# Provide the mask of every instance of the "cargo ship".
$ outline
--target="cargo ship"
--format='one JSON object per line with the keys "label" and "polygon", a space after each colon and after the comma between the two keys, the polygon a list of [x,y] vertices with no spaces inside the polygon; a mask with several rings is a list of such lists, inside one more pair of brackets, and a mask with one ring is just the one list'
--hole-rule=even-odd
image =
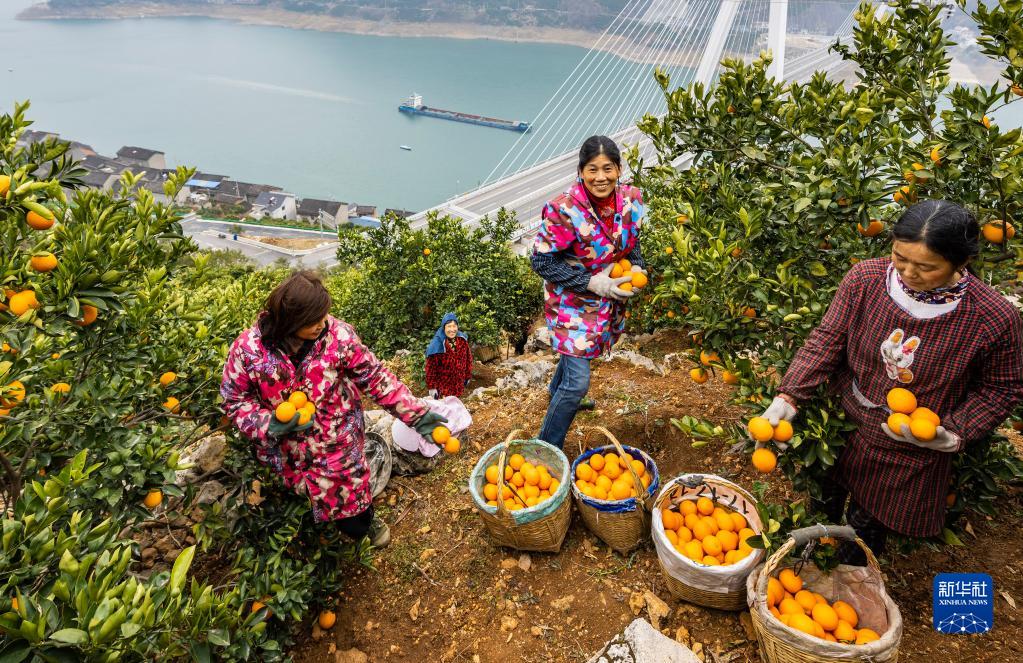
{"label": "cargo ship", "polygon": [[398,111],[414,115],[420,115],[489,127],[510,130],[518,132],[528,132],[531,125],[527,122],[506,120],[429,107],[423,104],[421,95],[413,93],[398,107]]}

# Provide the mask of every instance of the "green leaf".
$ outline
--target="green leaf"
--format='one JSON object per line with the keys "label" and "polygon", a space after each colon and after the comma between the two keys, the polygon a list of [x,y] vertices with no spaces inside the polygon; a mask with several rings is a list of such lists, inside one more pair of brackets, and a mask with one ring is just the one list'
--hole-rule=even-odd
{"label": "green leaf", "polygon": [[59,642],[70,644],[80,644],[88,641],[88,634],[83,630],[72,628],[66,628],[57,631],[50,635],[50,639]]}
{"label": "green leaf", "polygon": [[173,595],[179,592],[183,584],[195,554],[195,544],[182,550],[174,562],[171,572],[169,586]]}
{"label": "green leaf", "polygon": [[32,644],[25,642],[19,642],[13,644],[0,655],[0,663],[20,663],[28,657],[32,650]]}
{"label": "green leaf", "polygon": [[959,538],[951,529],[945,528],[942,533],[942,538],[946,544],[954,546],[964,546],[963,542]]}
{"label": "green leaf", "polygon": [[225,647],[230,646],[230,633],[225,629],[210,629],[208,636],[209,642],[215,645]]}
{"label": "green leaf", "polygon": [[813,201],[810,198],[804,197],[799,199],[798,199],[794,205],[794,210],[797,214],[812,204]]}

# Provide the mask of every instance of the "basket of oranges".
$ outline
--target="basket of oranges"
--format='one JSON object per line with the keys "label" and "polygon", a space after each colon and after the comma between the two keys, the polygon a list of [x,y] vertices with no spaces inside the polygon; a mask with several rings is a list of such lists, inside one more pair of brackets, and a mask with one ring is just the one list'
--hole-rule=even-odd
{"label": "basket of oranges", "polygon": [[470,475],[469,486],[473,501],[495,544],[525,551],[558,552],[568,530],[571,517],[571,502],[568,498],[569,462],[561,450],[539,439],[516,439],[524,431],[516,430],[502,443],[493,447],[483,454]]}
{"label": "basket of oranges", "polygon": [[659,484],[658,470],[652,458],[642,450],[622,445],[605,427],[593,426],[592,428],[606,437],[611,444],[587,450],[574,460],[572,467],[572,493],[581,516],[588,529],[619,553],[625,553],[636,547],[648,533],[650,521],[650,506]]}
{"label": "basket of oranges", "polygon": [[[770,663],[829,663],[837,661],[896,662],[903,628],[901,615],[897,606],[886,591],[877,559],[850,527],[816,525],[791,532],[790,537],[748,580],[750,614],[764,660]],[[826,576],[812,564],[798,561],[795,568],[779,568],[794,548],[826,538],[856,542],[865,551],[868,567],[840,565]]]}
{"label": "basket of oranges", "polygon": [[666,483],[655,503],[651,532],[657,551],[659,563],[669,591],[674,597],[699,605],[724,610],[743,610],[746,606],[746,579],[763,557],[763,550],[751,547],[747,540],[762,533],[762,523],[757,512],[755,499],[741,487],[725,479],[712,475],[686,474]]}

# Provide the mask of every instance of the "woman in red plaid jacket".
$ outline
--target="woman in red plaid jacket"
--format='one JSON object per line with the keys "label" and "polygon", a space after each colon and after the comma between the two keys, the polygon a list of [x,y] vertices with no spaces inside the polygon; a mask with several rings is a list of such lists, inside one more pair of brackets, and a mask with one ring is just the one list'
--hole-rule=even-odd
{"label": "woman in red plaid jacket", "polygon": [[[891,257],[861,261],[847,273],[822,321],[794,357],[765,416],[773,423],[794,418],[800,401],[808,399],[825,380],[840,397],[844,411],[859,428],[851,434],[824,489],[822,509],[832,522],[840,522],[842,515],[876,554],[882,553],[889,531],[911,536],[931,536],[942,532],[953,457],[968,445],[984,441],[1023,399],[1023,328],[1019,311],[1001,294],[968,271],[969,261],[979,253],[977,220],[967,210],[946,201],[929,200],[910,207],[894,225]],[[887,427],[886,393],[894,387],[906,388],[942,419],[935,440],[917,440],[906,426],[896,432]],[[857,547],[844,547],[840,554],[848,563],[865,563]]]}
{"label": "woman in red plaid jacket", "polygon": [[472,375],[473,361],[467,335],[460,331],[455,313],[451,312],[444,316],[440,326],[426,350],[425,379],[430,396],[434,398],[443,398],[447,396],[455,396],[461,398]]}

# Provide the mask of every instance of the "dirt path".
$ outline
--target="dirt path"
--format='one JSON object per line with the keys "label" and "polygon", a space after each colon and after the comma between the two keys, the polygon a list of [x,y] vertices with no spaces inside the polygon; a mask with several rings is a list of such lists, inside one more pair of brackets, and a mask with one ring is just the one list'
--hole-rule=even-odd
{"label": "dirt path", "polygon": [[[492,547],[466,491],[468,473],[483,450],[500,441],[515,426],[536,432],[546,406],[547,392],[541,388],[472,405],[474,420],[472,440],[458,457],[450,459],[430,476],[394,479],[378,505],[392,529],[393,543],[377,555],[377,571],[358,571],[338,606],[338,626],[318,641],[310,640],[293,652],[298,663],[333,661],[333,651],[359,648],[372,661],[421,661],[425,654],[432,660],[491,663],[583,661],[635,617],[629,602],[630,594],[650,589],[674,608],[661,627],[673,638],[681,626],[719,661],[761,661],[738,615],[671,601],[649,541],[627,559],[612,553],[575,517],[560,554],[528,554]],[[996,629],[983,636],[956,637],[938,634],[930,626],[932,578],[939,571],[987,572],[993,576],[996,590],[1023,602],[1023,509],[1017,495],[995,521],[972,518],[976,538],[967,536],[965,548],[923,549],[909,557],[882,560],[891,591],[906,621],[901,660],[934,663],[1016,660],[1023,652],[1019,614],[1000,595],[996,604]],[[738,411],[727,405],[727,387],[720,384],[695,385],[685,376],[689,366],[679,367],[663,377],[621,362],[596,361],[591,391],[598,403],[597,411],[582,414],[577,422],[604,424],[622,441],[644,448],[655,458],[663,477],[694,471],[714,472],[749,487],[757,478],[743,458],[730,455],[721,443],[693,450],[689,440],[670,425],[668,419],[688,413],[725,424],[737,418]],[[779,475],[772,475],[772,499],[785,499],[789,486]],[[578,454],[582,438],[575,430],[565,446],[570,459]],[[586,441],[600,443],[592,433]]]}

